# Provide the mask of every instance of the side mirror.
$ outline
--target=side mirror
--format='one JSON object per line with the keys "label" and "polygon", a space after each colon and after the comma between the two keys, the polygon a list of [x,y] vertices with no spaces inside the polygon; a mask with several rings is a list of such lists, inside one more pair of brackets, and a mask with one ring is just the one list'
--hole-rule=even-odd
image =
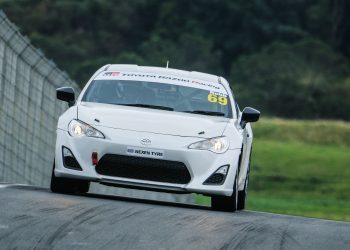
{"label": "side mirror", "polygon": [[73,106],[75,101],[75,96],[74,89],[70,87],[63,87],[56,89],[56,95],[57,99],[67,102],[68,102],[69,107]]}
{"label": "side mirror", "polygon": [[253,108],[249,107],[245,107],[243,110],[240,123],[241,127],[244,129],[247,123],[251,122],[255,122],[259,120],[260,116],[260,111],[257,110]]}

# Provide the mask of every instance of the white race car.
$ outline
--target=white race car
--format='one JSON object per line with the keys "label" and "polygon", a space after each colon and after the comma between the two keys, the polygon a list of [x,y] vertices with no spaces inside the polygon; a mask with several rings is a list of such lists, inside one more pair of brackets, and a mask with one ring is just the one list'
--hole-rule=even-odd
{"label": "white race car", "polygon": [[249,177],[249,171],[253,134],[249,123],[257,121],[260,115],[259,111],[249,107],[240,111],[227,81],[223,77],[196,72],[192,72],[167,68],[145,67],[134,65],[106,65],[99,69],[88,82],[76,100],[74,90],[69,87],[57,88],[57,98],[67,102],[70,108],[60,116],[57,127],[57,137],[51,183],[51,191],[61,193],[88,192],[91,181],[112,186],[180,193],[198,193],[212,197],[211,207],[216,210],[231,211],[244,209]]}

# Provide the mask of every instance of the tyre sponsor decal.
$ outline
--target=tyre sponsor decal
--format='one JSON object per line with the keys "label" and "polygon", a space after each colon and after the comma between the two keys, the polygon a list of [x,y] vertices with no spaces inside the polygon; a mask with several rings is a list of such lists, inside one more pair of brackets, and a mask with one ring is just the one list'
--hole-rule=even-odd
{"label": "tyre sponsor decal", "polygon": [[129,155],[143,157],[149,158],[162,159],[164,156],[164,151],[162,150],[158,150],[145,148],[135,147],[127,147],[126,152],[127,155]]}

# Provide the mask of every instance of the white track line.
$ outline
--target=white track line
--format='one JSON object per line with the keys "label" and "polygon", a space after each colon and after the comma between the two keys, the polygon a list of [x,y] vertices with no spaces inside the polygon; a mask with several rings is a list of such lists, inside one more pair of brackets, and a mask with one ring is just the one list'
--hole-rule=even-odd
{"label": "white track line", "polygon": [[5,188],[17,186],[28,186],[30,185],[22,184],[14,184],[0,183],[0,188]]}

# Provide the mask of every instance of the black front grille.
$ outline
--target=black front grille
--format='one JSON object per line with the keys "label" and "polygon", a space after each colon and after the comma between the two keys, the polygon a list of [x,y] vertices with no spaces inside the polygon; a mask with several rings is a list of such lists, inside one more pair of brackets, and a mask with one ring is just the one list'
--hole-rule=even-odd
{"label": "black front grille", "polygon": [[180,162],[156,159],[136,157],[132,156],[117,155],[111,154],[106,154],[100,159],[96,168],[97,173],[104,175],[118,177],[128,178],[152,181],[161,182],[173,183],[180,184],[188,184],[191,178],[190,174],[184,163]]}

